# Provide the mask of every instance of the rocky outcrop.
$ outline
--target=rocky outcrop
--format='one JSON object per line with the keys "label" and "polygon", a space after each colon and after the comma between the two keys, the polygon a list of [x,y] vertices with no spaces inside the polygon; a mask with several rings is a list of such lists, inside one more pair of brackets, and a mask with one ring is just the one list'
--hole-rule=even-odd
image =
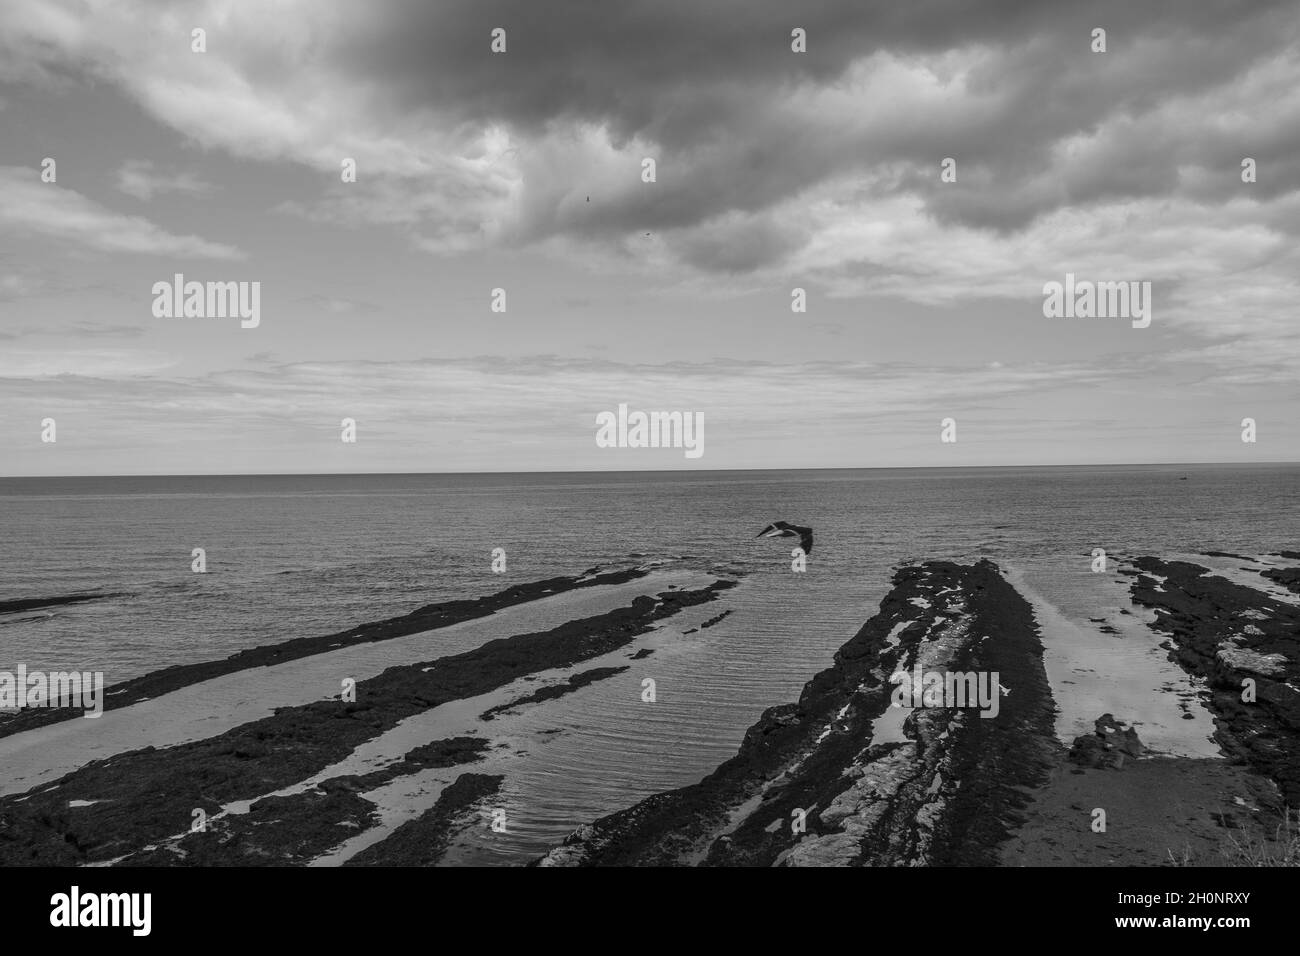
{"label": "rocky outcrop", "polygon": [[[833,665],[807,682],[798,702],[771,708],[748,730],[738,753],[698,784],[658,795],[579,829],[540,861],[541,865],[906,865],[992,864],[997,846],[1016,824],[1026,788],[1041,782],[1060,750],[1052,732],[1053,708],[1042,664],[1042,650],[1030,608],[988,561],[968,566],[939,561],[900,569],[878,613],[836,653]],[[949,696],[914,709],[894,708],[897,673],[981,674],[996,681],[997,709],[955,705]]]}
{"label": "rocky outcrop", "polygon": [[1282,585],[1293,592],[1300,593],[1300,568],[1277,568],[1275,569],[1267,569],[1260,572],[1262,576],[1269,580]]}
{"label": "rocky outcrop", "polygon": [[518,699],[490,708],[482,713],[478,719],[489,722],[498,714],[508,712],[529,705],[566,696],[594,683],[627,671],[627,666],[590,669],[571,676],[562,684],[545,687]]}
{"label": "rocky outcrop", "polygon": [[50,597],[0,600],[0,614],[16,613],[39,609],[76,604],[125,596],[122,592],[91,592],[70,595],[54,596]]}
{"label": "rocky outcrop", "polygon": [[[447,702],[480,695],[535,672],[568,666],[615,651],[681,610],[710,601],[736,582],[725,579],[696,590],[673,590],[634,599],[631,605],[544,631],[497,639],[464,653],[389,669],[355,685],[356,701],[328,700],[286,708],[211,738],[160,750],[151,748],[116,755],[89,764],[49,785],[0,799],[0,865],[71,865],[105,861],[134,854],[188,832],[195,808],[214,816],[230,803],[262,798],[321,772],[407,718]],[[266,855],[292,863],[307,850],[284,856],[283,845],[300,829],[317,826],[311,814],[327,806],[341,828],[370,825],[352,794],[326,793],[337,800],[321,801],[315,794],[272,799],[264,811],[288,820],[281,835],[264,814],[246,840],[257,841],[257,833],[277,834]]]}
{"label": "rocky outcrop", "polygon": [[[353,645],[381,641],[441,628],[491,614],[498,610],[575,589],[623,583],[647,575],[646,568],[630,568],[597,573],[595,568],[573,576],[552,578],[516,585],[491,595],[471,600],[454,600],[422,607],[408,613],[327,635],[296,638],[279,643],[247,649],[222,660],[172,666],[106,688],[103,698],[105,711],[120,708],[214,678],[254,667],[275,665]],[[72,708],[25,709],[11,714],[0,714],[0,737],[81,716],[80,711]],[[115,596],[100,594],[89,596],[44,600],[61,603]]]}
{"label": "rocky outcrop", "polygon": [[503,779],[501,775],[467,773],[461,775],[441,793],[435,805],[416,819],[402,824],[383,840],[361,851],[346,862],[344,866],[433,866],[439,864],[456,834],[474,825],[483,825],[481,804],[499,791]]}
{"label": "rocky outcrop", "polygon": [[1154,628],[1169,635],[1169,655],[1190,673],[1205,678],[1210,692],[1207,704],[1216,717],[1216,738],[1225,752],[1276,781],[1290,807],[1300,806],[1300,681],[1300,607],[1212,574],[1205,568],[1190,563],[1143,557],[1133,563],[1139,572],[1131,586],[1132,600],[1155,611]]}
{"label": "rocky outcrop", "polygon": [[1071,762],[1086,767],[1119,769],[1124,766],[1125,759],[1141,757],[1146,752],[1134,728],[1121,724],[1108,712],[1096,720],[1094,733],[1077,737],[1067,757]]}

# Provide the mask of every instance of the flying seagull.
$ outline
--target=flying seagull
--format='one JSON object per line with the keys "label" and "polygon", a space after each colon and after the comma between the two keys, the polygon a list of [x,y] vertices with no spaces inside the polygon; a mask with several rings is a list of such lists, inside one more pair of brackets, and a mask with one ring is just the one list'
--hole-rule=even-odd
{"label": "flying seagull", "polygon": [[777,521],[766,528],[755,537],[789,537],[798,536],[800,540],[800,546],[806,554],[810,554],[813,546],[813,533],[811,528],[794,525],[784,521]]}

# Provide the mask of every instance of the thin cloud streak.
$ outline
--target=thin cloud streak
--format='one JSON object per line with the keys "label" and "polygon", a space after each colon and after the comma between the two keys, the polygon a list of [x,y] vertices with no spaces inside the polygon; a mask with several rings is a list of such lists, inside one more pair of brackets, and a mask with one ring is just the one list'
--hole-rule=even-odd
{"label": "thin cloud streak", "polygon": [[19,233],[38,234],[103,252],[142,255],[161,255],[224,260],[242,259],[245,255],[235,247],[208,241],[196,236],[172,234],[144,218],[117,213],[74,190],[41,181],[37,170],[18,167],[0,167],[0,193],[6,198],[0,205],[0,225]]}

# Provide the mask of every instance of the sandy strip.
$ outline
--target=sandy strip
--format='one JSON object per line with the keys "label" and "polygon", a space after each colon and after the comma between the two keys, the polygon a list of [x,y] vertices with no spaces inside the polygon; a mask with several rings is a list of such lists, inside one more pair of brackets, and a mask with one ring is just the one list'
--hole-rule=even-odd
{"label": "sandy strip", "polygon": [[[1122,721],[1134,725],[1145,747],[1175,757],[1220,758],[1223,754],[1211,738],[1214,731],[1213,716],[1203,703],[1201,686],[1168,658],[1168,653],[1158,645],[1168,638],[1147,626],[1155,615],[1128,600],[1128,577],[1097,575],[1097,582],[1108,591],[1107,605],[1096,612],[1120,633],[1107,635],[1095,624],[1072,621],[1027,583],[1023,569],[1007,567],[1005,575],[1009,583],[1032,605],[1044,648],[1044,663],[1058,712],[1055,725],[1058,738],[1068,746],[1078,736],[1094,732],[1094,721],[1107,711]],[[1117,614],[1120,607],[1131,610],[1131,616]]]}
{"label": "sandy strip", "polygon": [[597,615],[629,604],[636,597],[673,587],[704,587],[714,579],[698,570],[655,571],[643,578],[621,584],[580,589],[499,610],[491,615],[434,630],[371,644],[353,646],[278,665],[250,669],[186,687],[163,696],[106,713],[95,719],[77,718],[0,739],[0,765],[5,771],[0,783],[0,795],[19,793],[52,781],[92,761],[150,746],[161,748],[217,736],[237,726],[272,714],[275,707],[299,705],[338,696],[344,676],[360,681],[377,675],[387,668],[463,652],[498,638],[553,628],[572,620]]}

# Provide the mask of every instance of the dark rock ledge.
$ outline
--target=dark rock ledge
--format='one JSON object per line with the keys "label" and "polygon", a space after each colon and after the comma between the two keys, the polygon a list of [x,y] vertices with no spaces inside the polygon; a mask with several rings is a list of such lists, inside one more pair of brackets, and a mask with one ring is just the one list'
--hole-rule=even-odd
{"label": "dark rock ledge", "polygon": [[39,609],[103,600],[126,596],[125,592],[84,592],[77,594],[35,598],[0,600],[0,614],[16,613]]}
{"label": "dark rock ledge", "polygon": [[[348,630],[321,636],[299,638],[244,650],[224,659],[169,667],[104,688],[104,710],[111,710],[163,695],[178,689],[246,669],[283,663],[349,646],[391,639],[447,626],[490,615],[498,610],[578,588],[619,584],[645,576],[649,569],[629,568],[593,574],[594,568],[580,575],[552,578],[513,586],[502,591],[476,599],[455,600],[424,606],[403,615],[365,624]],[[0,738],[68,719],[81,718],[81,711],[71,708],[41,708],[0,715]]]}
{"label": "dark rock ledge", "polygon": [[589,669],[569,677],[565,683],[542,688],[521,698],[490,708],[478,716],[481,721],[492,721],[497,714],[512,711],[530,704],[538,703],[566,696],[594,683],[617,675],[628,670],[627,666]]}
{"label": "dark rock ledge", "polygon": [[[1155,611],[1154,628],[1169,635],[1169,656],[1190,673],[1206,679],[1210,692],[1208,705],[1216,719],[1216,739],[1225,752],[1276,782],[1290,808],[1300,807],[1300,690],[1300,617],[1300,607],[1275,599],[1260,590],[1237,584],[1194,564],[1143,557],[1133,562],[1139,572],[1131,585],[1132,600]],[[1243,680],[1255,681],[1256,702],[1242,701]],[[1153,575],[1166,579],[1162,586]]]}
{"label": "dark rock ledge", "polygon": [[452,700],[480,695],[532,673],[568,666],[618,650],[682,609],[711,601],[736,582],[724,579],[697,590],[673,590],[634,599],[630,605],[548,630],[492,640],[473,650],[420,663],[393,667],[356,685],[357,702],[325,701],[278,709],[273,715],[245,724],[216,737],[164,749],[146,748],[99,760],[29,792],[0,798],[0,865],[74,865],[141,856],[149,862],[294,863],[311,858],[372,823],[369,802],[343,786],[257,801],[247,816],[257,826],[243,826],[237,818],[227,817],[229,824],[184,837],[185,856],[154,854],[154,848],[188,832],[195,807],[213,816],[229,802],[257,799],[313,776],[409,717]]}
{"label": "dark rock ledge", "polygon": [[345,862],[344,866],[431,866],[439,864],[456,834],[479,823],[480,807],[485,800],[498,792],[505,777],[498,775],[464,773],[443,790],[434,806],[420,816],[399,826],[385,839],[361,851]]}
{"label": "dark rock ledge", "polygon": [[[747,733],[738,753],[697,784],[657,795],[579,829],[538,863],[547,865],[991,865],[997,862],[996,848],[1018,824],[1028,789],[1041,784],[1064,752],[1053,735],[1053,707],[1031,608],[987,560],[968,566],[939,561],[900,569],[878,613],[836,653],[833,665],[807,682],[798,702],[770,708]],[[923,670],[995,671],[1010,693],[1001,696],[998,716],[986,719],[975,709],[927,708],[913,710],[902,727],[902,740],[876,741],[872,737],[890,705],[895,670],[911,671],[919,659]],[[795,832],[799,809],[805,812],[806,833]]]}
{"label": "dark rock ledge", "polygon": [[1293,592],[1300,593],[1300,567],[1267,569],[1260,572],[1261,576],[1288,589]]}

